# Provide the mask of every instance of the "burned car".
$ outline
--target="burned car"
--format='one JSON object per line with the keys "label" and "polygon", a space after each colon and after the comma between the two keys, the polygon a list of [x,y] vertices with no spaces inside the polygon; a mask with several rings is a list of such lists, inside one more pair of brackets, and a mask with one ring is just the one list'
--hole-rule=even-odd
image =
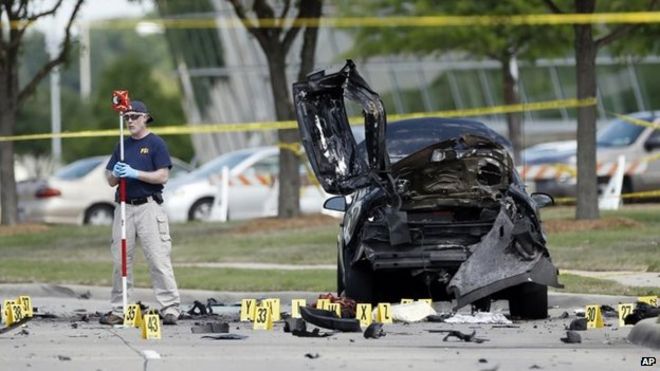
{"label": "burned car", "polygon": [[[488,310],[492,299],[508,299],[512,316],[534,319],[547,317],[547,285],[561,287],[557,280],[558,273],[549,256],[537,209],[552,202],[552,198],[544,194],[528,195],[512,163],[509,141],[480,122],[460,119],[424,118],[388,123],[382,101],[360,76],[353,62],[349,61],[336,73],[316,72],[293,85],[296,113],[303,144],[315,174],[325,191],[338,196],[326,200],[325,208],[345,212],[338,237],[338,291],[359,302],[399,301],[401,297],[418,298],[431,297],[437,300],[455,300],[456,308],[471,304],[482,310]],[[364,116],[365,140],[359,144],[355,141],[346,111],[345,98],[360,105]]]}

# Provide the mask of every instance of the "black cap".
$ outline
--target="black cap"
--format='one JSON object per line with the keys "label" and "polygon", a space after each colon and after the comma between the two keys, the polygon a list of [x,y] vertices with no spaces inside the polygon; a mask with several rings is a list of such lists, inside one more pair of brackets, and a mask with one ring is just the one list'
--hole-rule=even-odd
{"label": "black cap", "polygon": [[134,112],[147,114],[149,117],[147,120],[148,124],[149,123],[154,121],[154,119],[151,114],[150,114],[146,105],[146,104],[141,101],[136,100],[132,100],[130,103],[129,109],[125,112],[127,113]]}

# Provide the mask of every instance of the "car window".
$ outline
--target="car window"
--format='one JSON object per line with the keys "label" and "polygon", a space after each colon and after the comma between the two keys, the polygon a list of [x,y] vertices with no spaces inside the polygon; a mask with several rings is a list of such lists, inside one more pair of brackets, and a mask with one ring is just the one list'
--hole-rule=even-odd
{"label": "car window", "polygon": [[[635,142],[644,129],[644,126],[637,125],[621,120],[616,120],[607,126],[602,130],[598,132],[597,141],[598,146],[605,147],[624,147],[630,145]],[[648,118],[641,118],[641,120],[648,121],[652,120]]]}
{"label": "car window", "polygon": [[85,176],[89,173],[100,164],[105,158],[96,157],[94,158],[89,158],[76,161],[58,170],[54,175],[55,178],[63,180],[70,180],[79,179]]}
{"label": "car window", "polygon": [[260,160],[251,166],[250,168],[246,169],[245,174],[252,175],[267,175],[274,176],[279,174],[279,155],[273,155]]}
{"label": "car window", "polygon": [[219,174],[225,166],[231,169],[254,153],[251,151],[237,151],[224,154],[203,165],[199,168],[191,172],[190,176],[196,179],[203,179],[215,174]]}
{"label": "car window", "polygon": [[170,170],[170,176],[169,174],[170,179],[174,179],[176,178],[187,174],[190,173],[190,169],[187,167],[182,165],[177,162],[173,161],[172,163],[172,167]]}

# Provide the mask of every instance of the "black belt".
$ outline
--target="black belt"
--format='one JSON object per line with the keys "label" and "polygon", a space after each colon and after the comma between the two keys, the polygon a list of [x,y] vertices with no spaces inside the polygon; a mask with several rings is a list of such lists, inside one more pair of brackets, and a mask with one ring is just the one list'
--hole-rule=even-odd
{"label": "black belt", "polygon": [[151,197],[150,195],[149,197],[145,197],[128,199],[126,201],[127,204],[134,205],[141,205],[147,203]]}

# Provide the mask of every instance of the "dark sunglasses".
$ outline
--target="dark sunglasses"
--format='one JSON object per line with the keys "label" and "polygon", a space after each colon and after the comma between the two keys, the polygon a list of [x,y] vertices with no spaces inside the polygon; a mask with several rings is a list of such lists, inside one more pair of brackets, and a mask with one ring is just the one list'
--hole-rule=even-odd
{"label": "dark sunglasses", "polygon": [[122,116],[126,119],[131,120],[136,120],[144,115],[142,114],[125,114]]}

